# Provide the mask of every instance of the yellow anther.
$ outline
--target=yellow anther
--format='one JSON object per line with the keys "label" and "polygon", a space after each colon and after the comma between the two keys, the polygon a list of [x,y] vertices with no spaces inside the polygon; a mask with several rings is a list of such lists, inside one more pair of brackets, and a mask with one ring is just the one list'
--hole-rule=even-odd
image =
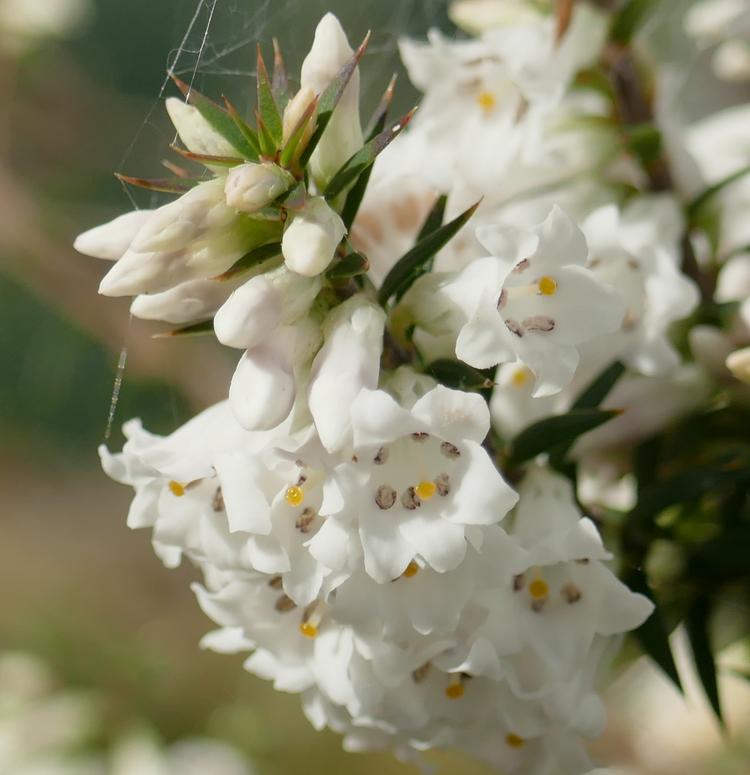
{"label": "yellow anther", "polygon": [[550,296],[555,294],[557,290],[557,283],[554,278],[546,275],[539,279],[537,285],[538,289],[541,294]]}
{"label": "yellow anther", "polygon": [[530,374],[529,370],[524,367],[520,367],[513,374],[511,381],[514,386],[520,388],[526,385],[529,380]]}
{"label": "yellow anther", "polygon": [[495,108],[497,100],[493,93],[486,91],[482,91],[476,96],[476,100],[480,107],[487,113],[491,112]]}
{"label": "yellow anther", "polygon": [[174,480],[170,480],[168,484],[169,490],[177,497],[182,497],[185,493],[185,486]]}
{"label": "yellow anther", "polygon": [[463,684],[459,681],[457,681],[448,685],[445,689],[445,695],[450,699],[457,699],[461,698],[464,694],[465,690]]}
{"label": "yellow anther", "polygon": [[318,627],[314,624],[310,622],[302,622],[300,625],[300,632],[306,637],[312,639],[316,638],[318,634]]}
{"label": "yellow anther", "polygon": [[288,488],[285,494],[285,499],[291,506],[298,506],[304,501],[304,493],[301,487],[295,485]]}
{"label": "yellow anther", "polygon": [[528,589],[531,597],[537,600],[547,598],[549,594],[549,588],[547,583],[542,579],[534,579],[529,585]]}
{"label": "yellow anther", "polygon": [[419,572],[420,568],[416,562],[412,560],[407,566],[402,575],[406,578],[411,578],[415,576]]}
{"label": "yellow anther", "polygon": [[525,742],[523,738],[514,733],[510,733],[506,735],[505,741],[508,746],[514,748],[521,748]]}
{"label": "yellow anther", "polygon": [[432,498],[435,494],[437,490],[437,485],[431,481],[421,481],[415,488],[415,492],[420,499],[424,501]]}

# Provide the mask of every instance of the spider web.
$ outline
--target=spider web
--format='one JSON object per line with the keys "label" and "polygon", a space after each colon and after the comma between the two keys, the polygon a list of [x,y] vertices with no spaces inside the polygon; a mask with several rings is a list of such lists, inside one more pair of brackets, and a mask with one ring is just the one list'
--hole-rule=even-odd
{"label": "spider web", "polygon": [[[422,36],[431,27],[450,29],[447,13],[448,0],[197,0],[194,6],[179,0],[161,0],[170,4],[176,27],[176,47],[166,54],[165,73],[154,99],[124,152],[119,165],[119,171],[146,177],[164,177],[165,171],[162,162],[168,155],[168,145],[177,139],[163,107],[165,97],[179,93],[171,84],[169,73],[174,73],[190,86],[216,99],[225,93],[239,109],[249,116],[255,103],[255,45],[260,44],[268,63],[272,58],[271,39],[277,38],[284,54],[292,86],[297,85],[300,66],[312,43],[315,27],[324,14],[329,11],[337,14],[354,47],[371,29],[372,38],[367,55],[360,70],[363,118],[374,108],[393,73],[398,73],[399,81],[393,109],[396,116],[416,103],[417,95],[398,60],[398,38],[403,35]],[[108,413],[104,439],[109,440],[113,427],[127,362],[128,346],[126,341],[119,355]],[[123,190],[129,206],[153,208],[164,202],[166,196],[153,192],[136,192],[124,183]]]}

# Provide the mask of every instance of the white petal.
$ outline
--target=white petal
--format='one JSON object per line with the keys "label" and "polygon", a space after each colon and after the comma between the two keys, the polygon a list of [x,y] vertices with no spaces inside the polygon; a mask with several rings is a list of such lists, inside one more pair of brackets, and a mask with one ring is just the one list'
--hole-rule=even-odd
{"label": "white petal", "polygon": [[153,210],[136,210],[119,216],[107,223],[89,230],[79,235],[74,242],[74,248],[79,252],[85,255],[108,260],[118,260],[125,254],[136,235],[140,229],[152,215]]}

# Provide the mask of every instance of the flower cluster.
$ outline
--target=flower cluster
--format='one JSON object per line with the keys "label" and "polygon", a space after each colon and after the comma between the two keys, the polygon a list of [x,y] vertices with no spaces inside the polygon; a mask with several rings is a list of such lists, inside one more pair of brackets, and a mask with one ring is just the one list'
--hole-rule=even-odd
{"label": "flower cluster", "polygon": [[131,212],[78,237],[79,251],[115,262],[101,283],[102,294],[134,297],[132,314],[182,327],[172,333],[214,331],[219,342],[242,351],[226,400],[206,410],[167,437],[152,435],[133,419],[122,453],[99,450],[107,474],[136,490],[127,525],[152,528],[154,549],[169,568],[186,558],[203,572],[194,590],[201,608],[219,627],[203,643],[218,652],[251,651],[244,666],[283,691],[299,693],[311,723],[340,732],[349,751],[390,748],[409,760],[432,748],[459,748],[508,772],[585,772],[589,763],[581,740],[600,734],[605,720],[597,682],[621,635],[642,625],[653,603],[618,580],[596,525],[583,509],[633,497],[611,455],[635,444],[705,401],[706,371],[684,361],[672,330],[699,305],[699,287],[682,269],[686,222],[679,199],[654,184],[660,168],[634,132],[623,137],[612,95],[581,78],[606,56],[608,15],[582,4],[558,18],[518,2],[513,13],[474,12],[467,1],[453,15],[476,36],[456,41],[431,31],[427,43],[401,40],[401,54],[413,83],[425,94],[421,109],[386,128],[392,85],[365,131],[359,113],[359,65],[366,43],[354,52],[335,16],[325,15],[302,67],[299,91],[291,94],[279,50],[271,77],[259,55],[257,128],[178,82],[188,100],[167,99],[167,110],[184,145],[179,154],[204,166],[209,176],[175,179],[177,199],[155,210]]}

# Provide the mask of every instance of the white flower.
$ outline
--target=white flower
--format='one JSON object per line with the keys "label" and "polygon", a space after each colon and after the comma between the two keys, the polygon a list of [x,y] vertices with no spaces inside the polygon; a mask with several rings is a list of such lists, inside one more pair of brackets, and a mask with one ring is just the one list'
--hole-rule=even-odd
{"label": "white flower", "polygon": [[[306,112],[317,96],[314,90],[308,86],[300,88],[287,104],[284,110],[282,118],[282,141],[285,146],[292,135],[298,128]],[[311,117],[300,139],[296,155],[306,147],[315,129],[315,122]]]}
{"label": "white flower", "polygon": [[698,306],[699,296],[696,285],[679,270],[680,242],[684,227],[681,215],[675,202],[667,196],[642,196],[632,201],[620,213],[613,204],[593,212],[582,225],[590,250],[589,267],[596,277],[616,289],[624,301],[626,308],[621,330],[598,344],[608,349],[612,358],[620,357],[635,370],[651,375],[663,373],[678,365],[679,357],[669,341],[668,330],[673,323],[688,316]]}
{"label": "white flower", "polygon": [[495,383],[490,402],[490,409],[493,425],[504,438],[511,439],[528,425],[542,418],[556,413],[557,405],[556,397],[533,397],[535,378],[529,368],[521,363],[508,363],[500,366],[495,375]]}
{"label": "white flower", "polygon": [[[317,182],[323,187],[347,160],[363,146],[363,139],[359,114],[359,72],[356,68],[310,161],[310,167]],[[337,18],[331,13],[327,13],[321,20],[316,28],[313,46],[303,62],[301,72],[301,86],[303,90],[309,89],[319,95],[327,88],[353,53],[345,34]]]}
{"label": "white flower", "polygon": [[311,544],[311,553],[333,570],[346,570],[350,566],[352,530],[359,533],[367,574],[380,583],[398,578],[417,557],[440,573],[457,568],[467,551],[466,542],[475,536],[472,526],[498,523],[518,497],[501,477],[480,445],[489,428],[489,416],[485,403],[478,395],[449,390],[439,385],[417,401],[409,412],[382,391],[363,390],[352,404],[353,445],[350,459],[336,467],[333,474],[340,493],[340,503]]}
{"label": "white flower", "polygon": [[131,314],[141,319],[165,321],[174,324],[184,324],[209,318],[215,314],[226,300],[227,294],[237,286],[237,280],[224,282],[213,279],[197,279],[181,283],[165,291],[152,294],[142,294],[135,297],[130,308]]}
{"label": "white flower", "polygon": [[314,276],[324,272],[332,260],[338,245],[346,233],[346,229],[340,217],[326,202],[321,196],[308,199],[302,209],[294,213],[284,232],[282,243],[282,251],[287,267],[293,271],[306,276]]}
{"label": "white flower", "polygon": [[324,345],[316,356],[312,366],[307,396],[309,408],[323,446],[330,452],[338,451],[351,441],[351,424],[350,407],[362,388],[374,389],[377,385],[382,351],[382,340],[385,324],[385,314],[380,307],[358,295],[353,297],[330,313],[324,324]]}
{"label": "white flower", "polygon": [[213,156],[236,157],[238,152],[234,147],[215,130],[201,114],[197,108],[175,97],[171,97],[166,100],[165,105],[170,118],[182,142],[189,151],[197,154]]}
{"label": "white flower", "polygon": [[597,336],[617,330],[623,318],[623,304],[613,291],[600,283],[585,266],[587,258],[586,243],[582,233],[563,211],[554,207],[546,220],[532,231],[523,232],[507,227],[482,227],[477,236],[492,256],[472,262],[456,281],[462,288],[462,305],[469,318],[457,337],[456,356],[477,368],[487,368],[500,363],[517,359],[529,367],[537,378],[534,396],[550,395],[564,388],[572,379],[579,361],[577,346]]}
{"label": "white flower", "polygon": [[719,77],[739,81],[750,78],[750,10],[744,0],[701,0],[689,9],[685,17],[685,26],[687,33],[703,44],[719,44],[713,56],[714,70]]}
{"label": "white flower", "polygon": [[745,347],[731,353],[726,359],[726,366],[737,379],[747,384],[750,384],[750,347]]}
{"label": "white flower", "polygon": [[225,188],[226,201],[228,206],[237,210],[252,213],[266,206],[290,188],[294,182],[294,178],[289,172],[270,162],[264,162],[260,164],[248,163],[231,168],[226,177]]}
{"label": "white flower", "polygon": [[90,16],[92,9],[88,0],[0,0],[0,47],[16,54],[22,53],[40,40],[51,37],[64,37],[78,30]]}
{"label": "white flower", "polygon": [[137,210],[121,215],[106,223],[88,230],[77,237],[74,243],[74,247],[78,252],[92,257],[115,261],[121,258],[127,251],[136,235],[153,214],[153,210]]}

